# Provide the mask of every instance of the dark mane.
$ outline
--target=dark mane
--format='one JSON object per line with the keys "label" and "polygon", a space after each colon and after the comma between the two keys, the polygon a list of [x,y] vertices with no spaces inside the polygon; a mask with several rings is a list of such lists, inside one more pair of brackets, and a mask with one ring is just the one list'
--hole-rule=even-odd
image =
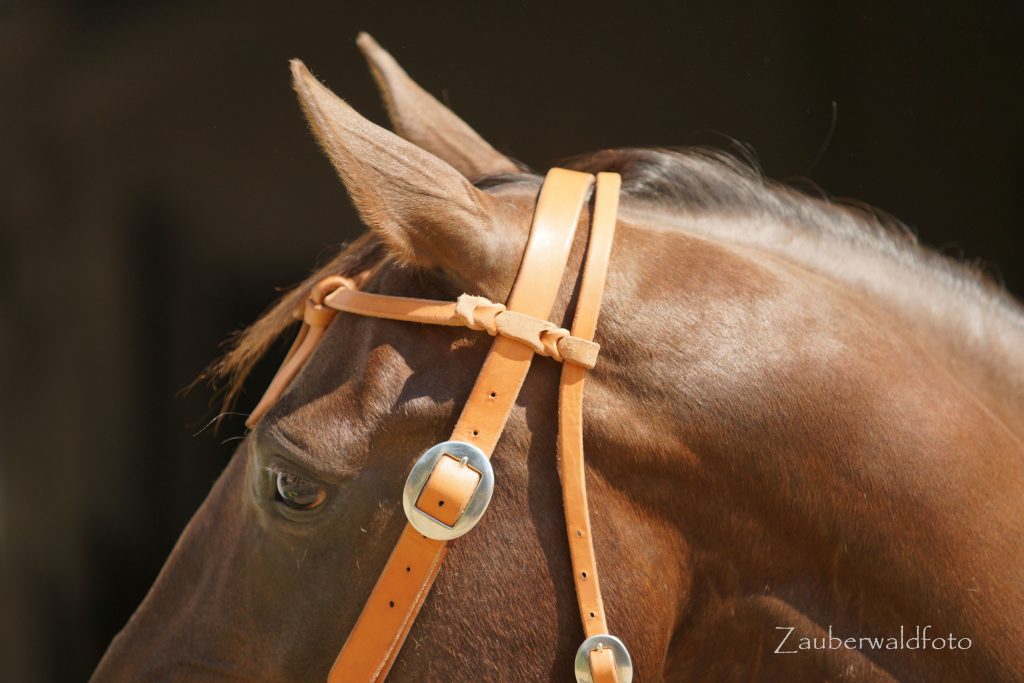
{"label": "dark mane", "polygon": [[925,266],[948,286],[960,292],[967,290],[1017,316],[1024,316],[1022,308],[980,263],[960,262],[922,246],[912,230],[894,217],[869,205],[851,200],[809,195],[797,189],[766,179],[751,159],[743,159],[719,150],[707,148],[668,149],[656,148],[627,148],[601,151],[572,158],[563,163],[567,167],[588,172],[613,171],[622,174],[622,191],[624,196],[662,206],[680,214],[744,215],[772,219],[793,229],[826,235],[838,242],[874,251],[900,264]]}

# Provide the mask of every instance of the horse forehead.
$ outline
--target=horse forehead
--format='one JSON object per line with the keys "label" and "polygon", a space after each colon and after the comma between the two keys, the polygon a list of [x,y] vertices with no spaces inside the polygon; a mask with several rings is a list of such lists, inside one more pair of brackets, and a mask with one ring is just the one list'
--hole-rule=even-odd
{"label": "horse forehead", "polygon": [[450,415],[457,390],[448,384],[460,386],[469,383],[469,372],[478,365],[466,356],[480,354],[480,338],[466,339],[453,329],[413,326],[406,323],[340,314],[333,322],[325,338],[281,402],[281,408],[268,415],[275,431],[298,449],[314,468],[321,467],[331,471],[346,470],[359,465],[359,456],[368,451],[376,434],[389,430],[387,424],[401,423],[403,433],[415,434],[417,430],[443,423]]}
{"label": "horse forehead", "polygon": [[353,339],[345,325],[339,325],[336,334],[329,334],[282,400],[279,409],[268,415],[275,431],[317,464],[344,464],[336,462],[341,454],[362,449],[379,422],[393,409],[395,401],[411,371],[403,356],[392,345],[384,344],[367,349],[365,344]]}

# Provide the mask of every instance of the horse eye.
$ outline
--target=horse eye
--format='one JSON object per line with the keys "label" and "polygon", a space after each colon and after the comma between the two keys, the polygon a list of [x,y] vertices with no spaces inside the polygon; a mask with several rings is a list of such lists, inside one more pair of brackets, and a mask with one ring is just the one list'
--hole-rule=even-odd
{"label": "horse eye", "polygon": [[297,510],[311,510],[322,504],[327,496],[324,488],[318,484],[296,475],[279,471],[276,475],[276,498],[288,507]]}

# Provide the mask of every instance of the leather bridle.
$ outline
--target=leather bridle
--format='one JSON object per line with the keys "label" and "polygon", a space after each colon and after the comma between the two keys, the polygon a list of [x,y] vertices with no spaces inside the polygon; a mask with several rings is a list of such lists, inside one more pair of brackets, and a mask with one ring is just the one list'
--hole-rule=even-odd
{"label": "leather bridle", "polygon": [[[409,520],[329,674],[328,683],[382,681],[390,669],[440,569],[450,541],[466,533],[479,521],[490,500],[495,478],[488,460],[500,437],[535,354],[552,357],[563,364],[559,387],[558,428],[558,457],[568,538],[578,605],[586,638],[576,654],[575,670],[578,683],[630,683],[633,663],[622,641],[609,633],[599,584],[585,486],[582,420],[583,389],[586,371],[595,365],[600,347],[593,341],[616,223],[620,177],[613,173],[592,174],[556,168],[548,172],[538,199],[523,260],[507,305],[464,294],[454,303],[383,295],[359,291],[366,276],[325,278],[313,288],[303,311],[303,325],[285,360],[246,424],[252,427],[284,391],[307,360],[337,311],[389,319],[485,330],[495,338],[449,441],[430,447],[413,466],[403,491],[403,506]],[[566,266],[581,211],[596,183],[592,220],[572,329],[568,331],[548,321]]]}

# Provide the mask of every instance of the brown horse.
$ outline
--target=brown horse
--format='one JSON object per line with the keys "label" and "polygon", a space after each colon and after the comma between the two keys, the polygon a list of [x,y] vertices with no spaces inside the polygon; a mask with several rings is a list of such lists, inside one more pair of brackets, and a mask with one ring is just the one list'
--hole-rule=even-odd
{"label": "brown horse", "polygon": [[[619,150],[581,157],[569,167],[622,173],[622,203],[598,340],[603,354],[588,386],[585,417],[591,511],[609,621],[630,647],[639,681],[738,680],[1022,680],[1024,665],[1024,310],[1007,295],[861,210],[807,197],[769,182],[724,156],[703,151]],[[94,681],[216,680],[323,681],[403,526],[401,487],[417,454],[449,434],[492,339],[479,333],[339,314],[298,379],[246,439],[177,544],[151,591],[99,664]],[[213,372],[237,384],[292,320],[291,314],[316,279],[377,267],[368,291],[442,299],[469,292],[504,301],[517,272],[541,179],[501,154],[411,80],[367,35],[359,40],[383,92],[397,136],[366,121],[294,62],[294,85],[312,128],[370,230],[247,330]],[[455,544],[388,681],[567,681],[582,634],[577,615],[554,456],[557,364],[537,359],[495,454],[496,493],[480,526]],[[576,281],[564,281],[554,322],[571,319]],[[583,215],[568,273],[578,273],[589,217]]]}

